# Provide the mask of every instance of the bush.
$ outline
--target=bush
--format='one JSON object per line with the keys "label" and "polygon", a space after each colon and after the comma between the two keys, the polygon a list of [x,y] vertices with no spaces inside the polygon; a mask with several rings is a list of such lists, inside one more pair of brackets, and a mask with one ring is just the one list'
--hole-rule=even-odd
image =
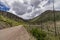
{"label": "bush", "polygon": [[41,29],[36,28],[34,29],[32,29],[31,32],[34,37],[38,39],[36,40],[44,40],[47,35],[46,32],[39,30]]}

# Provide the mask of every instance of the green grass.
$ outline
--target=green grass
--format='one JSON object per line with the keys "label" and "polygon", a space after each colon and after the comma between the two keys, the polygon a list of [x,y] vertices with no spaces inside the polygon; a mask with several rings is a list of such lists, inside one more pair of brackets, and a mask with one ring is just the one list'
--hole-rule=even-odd
{"label": "green grass", "polygon": [[[2,25],[2,28],[13,27],[13,26],[24,25],[24,22],[22,21],[18,21],[20,22],[13,20],[15,19],[11,19],[5,16],[1,15],[0,16],[0,25]],[[5,25],[5,26],[4,27],[4,25]],[[1,27],[0,26],[0,28],[1,28]]]}

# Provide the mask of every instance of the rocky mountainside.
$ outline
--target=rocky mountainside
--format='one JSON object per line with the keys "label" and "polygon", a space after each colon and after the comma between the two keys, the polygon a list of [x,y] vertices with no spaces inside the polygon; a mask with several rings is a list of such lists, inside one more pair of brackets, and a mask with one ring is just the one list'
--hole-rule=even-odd
{"label": "rocky mountainside", "polygon": [[54,14],[55,12],[55,17],[56,21],[60,21],[60,11],[54,11],[54,12],[50,10],[46,11],[37,17],[33,19],[30,20],[30,22],[39,24],[41,21],[44,22],[50,21],[54,21]]}

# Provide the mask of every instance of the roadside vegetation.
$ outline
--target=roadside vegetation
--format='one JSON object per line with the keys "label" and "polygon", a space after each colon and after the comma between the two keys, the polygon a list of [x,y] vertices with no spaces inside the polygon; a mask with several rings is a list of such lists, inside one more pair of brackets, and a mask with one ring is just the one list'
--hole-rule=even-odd
{"label": "roadside vegetation", "polygon": [[8,28],[11,27],[20,25],[24,24],[23,21],[19,22],[14,20],[15,19],[11,19],[5,16],[1,15],[0,16],[0,29]]}
{"label": "roadside vegetation", "polygon": [[[54,33],[55,32],[55,28],[54,28],[54,16],[53,15],[54,15],[53,13],[53,11],[47,11],[43,13],[40,16],[37,17],[28,21],[22,21],[21,19],[20,21],[16,21],[17,20],[12,19],[2,15],[0,15],[0,29],[3,29],[3,28],[9,28],[9,27],[18,26],[18,25],[23,25],[29,33],[34,36],[34,38],[36,38],[36,40],[59,40],[60,37],[60,34],[59,33],[60,33],[60,12],[59,11],[55,11],[55,13],[56,15],[55,15],[56,23],[57,25],[56,25],[57,26],[57,33],[59,34],[56,37]],[[40,25],[40,26],[31,26],[31,25]],[[42,26],[42,30],[41,30],[41,26]],[[52,33],[51,33],[52,32]],[[59,32],[59,33],[58,33]]]}
{"label": "roadside vegetation", "polygon": [[47,36],[47,33],[43,31],[41,31],[41,30],[37,28],[34,28],[30,31],[34,37],[38,40],[45,40]]}
{"label": "roadside vegetation", "polygon": [[[49,10],[43,13],[39,16],[35,18],[30,20],[29,22],[34,25],[41,25],[36,27],[40,28],[39,27],[41,28],[42,26],[42,30],[43,30],[49,34],[46,35],[48,35],[46,40],[60,40],[60,11],[55,11],[55,19],[54,19],[54,15],[53,11]],[[54,20],[57,22],[55,22],[56,24],[56,31],[55,28]],[[57,34],[55,37],[55,30]]]}

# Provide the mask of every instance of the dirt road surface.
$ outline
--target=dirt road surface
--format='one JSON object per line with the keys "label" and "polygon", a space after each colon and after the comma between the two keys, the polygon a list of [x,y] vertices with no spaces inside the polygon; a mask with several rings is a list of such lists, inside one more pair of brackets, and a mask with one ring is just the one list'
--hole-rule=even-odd
{"label": "dirt road surface", "polygon": [[0,31],[0,40],[29,40],[30,38],[28,33],[25,28],[21,25],[19,26],[8,28],[1,30]]}

